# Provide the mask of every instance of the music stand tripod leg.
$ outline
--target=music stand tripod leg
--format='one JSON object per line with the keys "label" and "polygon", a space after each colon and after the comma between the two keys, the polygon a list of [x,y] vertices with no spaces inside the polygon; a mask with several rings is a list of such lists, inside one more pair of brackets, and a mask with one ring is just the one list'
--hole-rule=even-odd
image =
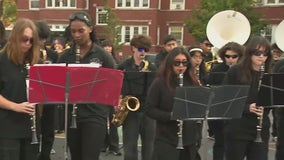
{"label": "music stand tripod leg", "polygon": [[64,156],[65,160],[68,160],[68,145],[67,141],[68,131],[68,109],[69,97],[70,81],[70,72],[67,72],[66,75],[66,81],[65,96],[65,122],[64,126],[65,130],[65,134],[64,149]]}

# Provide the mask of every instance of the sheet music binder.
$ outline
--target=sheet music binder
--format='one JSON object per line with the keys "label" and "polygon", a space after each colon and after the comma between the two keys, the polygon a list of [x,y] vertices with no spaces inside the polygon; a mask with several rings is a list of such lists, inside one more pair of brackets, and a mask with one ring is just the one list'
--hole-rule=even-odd
{"label": "sheet music binder", "polygon": [[240,118],[242,114],[244,105],[245,105],[249,88],[249,86],[243,85],[225,85],[221,86],[202,87],[198,86],[184,87],[179,87],[176,89],[176,93],[174,98],[174,102],[173,113],[172,119],[177,120],[177,119],[182,120],[188,120],[221,119],[225,119]]}
{"label": "sheet music binder", "polygon": [[[274,73],[272,74],[264,74],[262,80],[262,81],[259,92],[258,91],[257,104],[259,106],[270,107],[274,105],[277,105],[278,108],[280,105],[284,105],[284,82],[283,84],[284,78],[284,74],[282,73]],[[280,107],[284,107],[282,106],[280,106]]]}
{"label": "sheet music binder", "polygon": [[[86,65],[80,66],[62,66],[56,64],[54,65],[46,65],[32,66],[30,69],[29,92],[29,103],[60,103],[65,102],[65,96],[66,88],[68,88],[69,99],[68,100],[69,103],[98,103],[115,106],[119,104],[119,98],[122,86],[123,76],[123,72],[115,69],[91,67]],[[67,82],[69,83],[67,87]]]}

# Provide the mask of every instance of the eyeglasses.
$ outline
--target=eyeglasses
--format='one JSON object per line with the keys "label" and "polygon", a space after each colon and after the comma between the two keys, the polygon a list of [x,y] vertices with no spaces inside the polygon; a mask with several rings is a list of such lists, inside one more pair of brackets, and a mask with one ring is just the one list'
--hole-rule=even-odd
{"label": "eyeglasses", "polygon": [[29,42],[31,45],[33,42],[33,38],[27,37],[28,36],[23,36],[21,39],[22,42],[25,43]]}
{"label": "eyeglasses", "polygon": [[234,59],[240,57],[237,55],[225,55],[225,57],[229,59],[230,58]]}
{"label": "eyeglasses", "polygon": [[183,66],[188,66],[189,62],[187,61],[174,61],[173,65],[177,67],[180,66],[181,63]]}
{"label": "eyeglasses", "polygon": [[263,55],[264,56],[268,56],[268,52],[266,51],[262,52],[264,51],[255,50],[257,51],[253,52],[253,55],[258,56]]}
{"label": "eyeglasses", "polygon": [[138,52],[144,52],[142,51],[146,52],[149,52],[149,49],[147,48],[138,48]]}
{"label": "eyeglasses", "polygon": [[88,16],[82,13],[77,13],[79,14],[75,14],[71,15],[69,19],[71,22],[75,20],[79,20],[84,22],[90,26],[92,26],[91,20],[87,17]]}

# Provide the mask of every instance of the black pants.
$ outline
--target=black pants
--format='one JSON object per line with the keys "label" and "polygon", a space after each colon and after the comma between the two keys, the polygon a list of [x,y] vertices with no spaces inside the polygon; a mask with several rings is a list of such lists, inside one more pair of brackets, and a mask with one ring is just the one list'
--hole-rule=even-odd
{"label": "black pants", "polygon": [[110,151],[114,151],[118,152],[119,148],[119,139],[117,127],[111,123],[111,121],[113,117],[114,111],[115,113],[114,108],[111,108],[110,114],[109,116],[108,125],[109,125],[106,130],[107,130],[107,134],[105,140],[105,144],[104,149],[107,150],[107,147]]}
{"label": "black pants", "polygon": [[278,122],[278,136],[276,148],[276,160],[282,160],[284,156],[284,108],[277,108]]}
{"label": "black pants", "polygon": [[224,121],[222,120],[211,120],[213,121],[208,121],[209,126],[211,131],[214,136],[215,139],[213,147],[213,160],[223,160],[224,158]]}
{"label": "black pants", "polygon": [[145,115],[145,113],[139,112],[129,112],[127,117],[123,125],[123,138],[124,156],[124,160],[138,160],[138,147],[137,149],[139,134],[141,138],[142,147],[141,156],[142,156],[141,160],[152,160],[153,144],[155,132],[155,120],[152,119]]}
{"label": "black pants", "polygon": [[68,129],[68,138],[67,138],[72,160],[98,160],[99,158],[100,152],[103,147],[106,133],[105,130],[106,126],[106,122],[101,123],[91,122],[84,122],[78,123],[77,121],[77,129],[71,129],[73,128]]}
{"label": "black pants", "polygon": [[248,140],[230,139],[225,139],[225,156],[227,160],[243,160],[246,156],[246,160],[268,160],[268,142],[258,143],[254,142],[254,140]]}
{"label": "black pants", "polygon": [[54,141],[54,124],[55,117],[54,119],[55,113],[55,105],[45,105],[43,106],[42,115],[40,120],[41,136],[41,152],[40,152],[38,160],[50,160],[50,152],[51,152]]}
{"label": "black pants", "polygon": [[38,145],[34,145],[30,144],[31,140],[32,139],[8,139],[0,138],[0,159],[3,160],[36,160],[38,149]]}

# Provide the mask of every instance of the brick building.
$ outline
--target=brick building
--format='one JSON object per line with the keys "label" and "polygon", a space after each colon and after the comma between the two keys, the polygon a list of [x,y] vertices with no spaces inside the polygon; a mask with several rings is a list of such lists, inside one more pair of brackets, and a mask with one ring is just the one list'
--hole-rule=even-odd
{"label": "brick building", "polygon": [[[124,43],[124,45],[119,54],[122,58],[129,54],[130,51],[128,43],[134,34],[146,34],[152,37],[153,45],[151,52],[159,52],[163,37],[167,34],[173,34],[178,38],[180,45],[191,45],[196,43],[193,38],[188,32],[184,22],[185,18],[190,14],[192,8],[199,4],[199,0],[109,0],[109,5],[114,13],[115,13],[122,24],[119,33],[119,42]],[[97,34],[99,39],[105,39],[104,30],[106,25],[105,21],[106,13],[103,4],[103,0],[22,0],[17,2],[18,12],[18,17],[25,17],[35,20],[44,19],[49,23],[52,31],[56,34],[62,33],[68,24],[68,19],[71,14],[79,10],[83,10],[88,11],[93,18],[96,25]],[[263,33],[274,42],[273,35],[276,27],[284,17],[284,0],[262,0],[263,2],[256,6],[255,10],[258,12],[265,13],[263,19],[269,20],[270,24]]]}

